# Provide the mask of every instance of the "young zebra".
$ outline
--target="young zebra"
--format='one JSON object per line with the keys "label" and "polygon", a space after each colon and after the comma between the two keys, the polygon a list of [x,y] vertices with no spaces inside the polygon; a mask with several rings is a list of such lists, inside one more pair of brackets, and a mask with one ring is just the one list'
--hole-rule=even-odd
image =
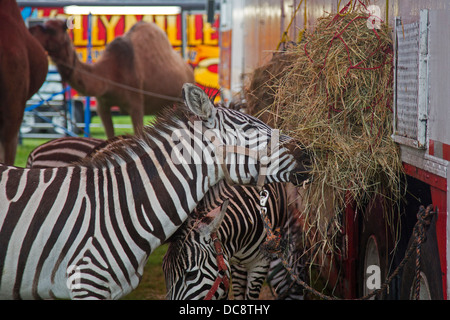
{"label": "young zebra", "polygon": [[134,138],[118,140],[106,149],[100,149],[87,161],[75,166],[44,169],[26,169],[1,165],[0,173],[0,298],[29,299],[63,298],[82,299],[118,299],[138,286],[148,256],[182,224],[210,187],[226,177],[239,184],[254,184],[258,182],[292,181],[298,184],[308,178],[307,166],[310,160],[307,154],[286,144],[275,146],[267,156],[257,156],[265,151],[272,141],[273,130],[258,120],[238,112],[222,108],[214,108],[205,93],[195,85],[187,84],[183,86],[183,95],[187,108],[181,108],[170,116],[159,120],[155,125]]}
{"label": "young zebra", "polygon": [[[272,257],[265,251],[260,249],[266,238],[264,224],[259,212],[259,191],[253,187],[235,186],[231,187],[222,181],[202,201],[203,208],[198,207],[196,215],[189,218],[185,222],[169,240],[169,248],[163,260],[163,267],[169,299],[202,299],[207,298],[226,299],[228,294],[227,285],[229,274],[223,275],[219,272],[231,269],[232,285],[234,299],[258,299],[261,287],[266,277]],[[287,194],[283,183],[265,185],[270,194],[266,205],[268,218],[274,228],[283,228],[284,233],[288,230]],[[225,263],[226,268],[220,266],[221,262],[216,259],[218,242],[222,246],[223,254],[220,258]],[[221,216],[216,208],[220,208],[223,202],[229,200],[225,213]],[[216,283],[219,275],[225,278],[219,287]]]}

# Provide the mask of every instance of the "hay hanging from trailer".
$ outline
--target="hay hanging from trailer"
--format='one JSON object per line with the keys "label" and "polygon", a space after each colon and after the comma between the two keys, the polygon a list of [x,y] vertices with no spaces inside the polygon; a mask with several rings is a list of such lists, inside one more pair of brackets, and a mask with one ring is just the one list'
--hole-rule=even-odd
{"label": "hay hanging from trailer", "polygon": [[289,47],[282,53],[276,53],[271,63],[257,70],[252,76],[247,96],[248,108],[255,114],[262,112],[270,113],[273,125],[305,145],[313,156],[314,161],[312,170],[313,182],[303,196],[304,220],[311,237],[317,240],[315,245],[322,248],[322,253],[333,251],[335,238],[341,228],[339,216],[349,201],[361,208],[377,194],[395,201],[401,198],[400,178],[403,171],[398,147],[391,138],[392,131],[393,53],[390,31],[385,23],[381,23],[379,28],[368,28],[369,15],[362,4],[343,14],[328,14],[318,20],[313,33],[305,33],[302,43]]}

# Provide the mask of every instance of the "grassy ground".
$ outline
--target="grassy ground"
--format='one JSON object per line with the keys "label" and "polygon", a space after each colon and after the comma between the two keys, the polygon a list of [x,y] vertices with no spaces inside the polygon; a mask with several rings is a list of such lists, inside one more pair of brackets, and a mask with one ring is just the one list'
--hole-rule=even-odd
{"label": "grassy ground", "polygon": [[[124,298],[128,300],[156,300],[165,299],[165,294],[166,292],[164,278],[161,265],[162,263],[162,259],[167,249],[167,245],[163,245],[156,249],[151,255],[145,268],[144,274],[140,284],[137,289]],[[50,139],[23,139],[17,150],[15,165],[21,167],[25,167],[28,156],[33,149],[49,140]],[[91,128],[91,135],[96,138],[105,139],[106,137],[103,128]],[[113,119],[114,124],[130,124],[131,122],[129,116],[115,116]],[[117,128],[115,131],[116,135],[132,133],[132,129]],[[96,115],[92,119],[92,124],[99,124],[100,120]],[[151,116],[145,116],[144,123],[150,122],[154,117]]]}

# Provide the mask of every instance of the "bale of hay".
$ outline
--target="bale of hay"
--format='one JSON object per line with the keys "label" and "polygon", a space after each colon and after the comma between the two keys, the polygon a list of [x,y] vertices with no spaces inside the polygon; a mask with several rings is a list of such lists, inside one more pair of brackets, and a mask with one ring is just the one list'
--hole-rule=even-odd
{"label": "bale of hay", "polygon": [[[392,130],[392,109],[393,53],[390,32],[386,24],[382,24],[380,29],[370,29],[367,24],[368,14],[362,5],[347,14],[328,14],[319,19],[313,33],[304,33],[304,42],[287,49],[283,56],[288,57],[279,69],[272,67],[265,73],[269,80],[257,84],[266,94],[270,93],[270,104],[267,108],[275,120],[274,125],[290,136],[301,142],[312,153],[314,162],[312,169],[313,182],[303,195],[304,220],[318,246],[328,253],[335,247],[333,242],[341,227],[338,218],[349,201],[361,207],[377,194],[395,201],[401,198],[400,178],[403,171],[398,147],[391,138]],[[258,98],[258,93],[254,90],[249,94]],[[270,76],[270,70],[278,70]]]}

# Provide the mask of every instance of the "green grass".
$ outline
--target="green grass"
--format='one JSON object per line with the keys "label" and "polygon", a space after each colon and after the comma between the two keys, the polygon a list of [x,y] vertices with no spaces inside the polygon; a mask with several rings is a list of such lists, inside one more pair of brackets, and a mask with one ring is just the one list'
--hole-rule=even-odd
{"label": "green grass", "polygon": [[[151,255],[146,265],[142,279],[138,288],[125,297],[126,300],[156,300],[165,299],[165,295],[166,291],[164,278],[161,265],[163,257],[167,249],[167,245],[163,245],[155,249],[155,250]],[[19,167],[25,167],[28,156],[31,151],[38,146],[46,142],[51,139],[30,139],[23,139],[22,144],[18,145],[17,149],[15,165]],[[130,116],[113,116],[113,124],[131,124]],[[100,128],[91,128],[91,136],[97,138],[106,139],[106,136],[102,127]],[[116,128],[114,133],[117,135],[128,134],[126,133],[132,134],[134,130],[130,129]],[[147,124],[155,119],[153,116],[145,116],[144,123]],[[91,122],[97,124],[101,123],[99,117],[94,116]]]}
{"label": "green grass", "polygon": [[162,260],[167,250],[167,245],[163,245],[155,249],[155,250],[150,256],[146,266],[144,272],[142,279],[138,287],[132,292],[123,298],[123,300],[164,300],[165,298],[166,290],[164,276],[161,264],[162,264]]}

